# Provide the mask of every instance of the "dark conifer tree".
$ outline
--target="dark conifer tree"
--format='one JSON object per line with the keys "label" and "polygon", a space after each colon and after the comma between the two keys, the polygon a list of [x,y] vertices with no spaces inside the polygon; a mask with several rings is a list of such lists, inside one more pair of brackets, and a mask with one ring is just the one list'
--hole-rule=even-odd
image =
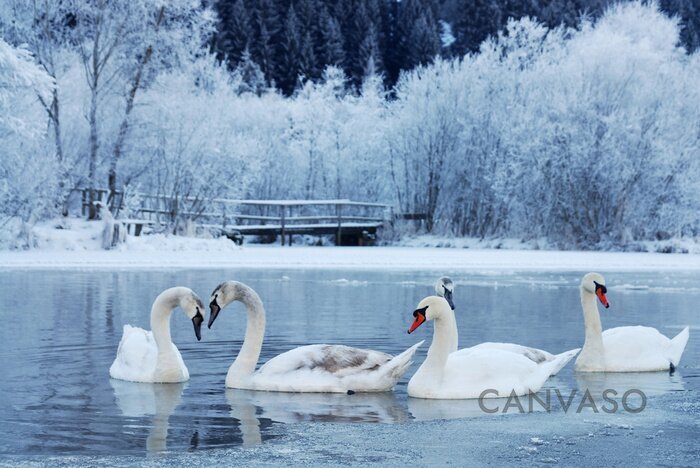
{"label": "dark conifer tree", "polygon": [[253,35],[249,17],[247,9],[243,0],[236,0],[233,2],[229,2],[223,5],[222,18],[220,25],[220,36],[217,42],[217,51],[220,58],[227,61],[230,69],[234,69],[240,60]]}
{"label": "dark conifer tree", "polygon": [[401,2],[397,12],[396,25],[396,42],[395,46],[396,60],[396,64],[394,64],[398,71],[411,68],[406,61],[410,55],[411,39],[415,25],[418,20],[422,15],[424,10],[423,5],[420,0],[406,0]]}
{"label": "dark conifer tree", "polygon": [[329,65],[343,67],[345,60],[345,54],[343,48],[343,39],[339,23],[335,18],[327,14],[322,25],[321,34],[322,38],[321,43],[323,47],[319,62],[323,68]]}
{"label": "dark conifer tree", "polygon": [[258,65],[265,76],[267,84],[271,84],[273,80],[273,76],[275,68],[276,40],[280,29],[278,24],[279,18],[275,10],[271,0],[257,0],[252,8],[251,19],[252,39],[249,46],[252,60]]}
{"label": "dark conifer tree", "polygon": [[346,27],[345,36],[345,52],[346,60],[345,65],[345,70],[350,82],[355,88],[359,88],[364,78],[370,54],[374,56],[375,63],[378,58],[381,63],[379,45],[374,22],[369,13],[366,0],[354,0],[354,7]]}
{"label": "dark conifer tree", "polygon": [[397,27],[400,3],[392,0],[385,0],[380,3],[380,18],[379,27],[382,33],[380,44],[384,65],[385,73],[385,83],[390,87],[396,83],[401,69],[401,59],[398,46],[399,42]]}
{"label": "dark conifer tree", "polygon": [[464,0],[460,2],[460,7],[458,15],[453,25],[453,34],[455,37],[454,50],[459,55],[478,51],[481,43],[490,35],[495,34],[500,28],[504,20],[502,16],[503,11],[496,0]]}
{"label": "dark conifer tree", "polygon": [[[211,43],[220,60],[227,60],[230,67],[236,67],[246,47],[250,52],[250,60],[260,66],[268,84],[277,86],[289,95],[299,84],[298,78],[301,73],[306,79],[319,80],[326,65],[342,66],[352,86],[357,88],[370,69],[383,74],[387,85],[393,86],[400,72],[430,61],[438,54],[460,55],[478,50],[484,40],[504,28],[509,18],[535,17],[552,28],[559,25],[575,26],[583,13],[598,18],[607,6],[617,0],[565,0],[556,2],[541,0],[245,0],[218,0],[215,5],[219,16],[218,32]],[[659,0],[661,8],[668,14],[677,14],[681,20],[683,44],[692,52],[700,46],[700,3],[696,0]],[[449,24],[456,41],[448,49],[443,48],[441,20]]]}
{"label": "dark conifer tree", "polygon": [[693,52],[700,48],[700,1],[696,0],[661,0],[660,5],[663,11],[673,15],[677,15],[681,21],[681,41],[689,52]]}
{"label": "dark conifer tree", "polygon": [[317,66],[317,65],[311,33],[308,30],[302,37],[299,53],[299,74],[305,80],[317,80],[322,75]]}
{"label": "dark conifer tree", "polygon": [[300,35],[298,19],[293,5],[291,5],[288,10],[286,15],[281,43],[280,52],[277,62],[277,67],[276,80],[278,88],[286,95],[291,95],[296,88],[301,70],[300,65],[302,42]]}
{"label": "dark conifer tree", "polygon": [[423,65],[429,63],[440,53],[441,43],[436,23],[433,17],[431,9],[426,9],[420,17],[415,22],[408,40],[407,49],[406,64],[409,69],[419,65]]}
{"label": "dark conifer tree", "polygon": [[299,22],[299,27],[302,34],[306,34],[308,32],[313,32],[317,27],[320,7],[317,0],[296,0],[293,2]]}
{"label": "dark conifer tree", "polygon": [[359,48],[359,58],[363,66],[361,79],[359,83],[360,84],[368,77],[374,75],[383,75],[384,72],[380,48],[378,43],[377,34],[375,31],[374,25],[370,25],[368,33]]}

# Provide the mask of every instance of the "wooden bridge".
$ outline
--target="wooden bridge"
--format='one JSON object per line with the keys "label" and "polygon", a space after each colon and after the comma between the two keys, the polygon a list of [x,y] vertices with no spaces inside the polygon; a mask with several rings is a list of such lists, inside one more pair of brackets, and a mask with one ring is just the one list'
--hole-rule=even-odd
{"label": "wooden bridge", "polygon": [[[223,235],[240,244],[246,234],[271,238],[279,237],[281,245],[292,244],[292,235],[310,235],[314,236],[333,235],[336,245],[364,245],[372,243],[379,229],[393,220],[393,207],[386,204],[354,201],[346,199],[318,200],[263,200],[207,199],[192,197],[175,197],[160,195],[137,194],[141,202],[134,219],[121,220],[129,229],[133,224],[135,233],[139,234],[143,225],[167,225],[175,223],[178,219],[191,221],[198,227]],[[81,192],[82,215],[86,215],[89,204],[89,191],[84,188]],[[110,201],[111,211],[118,214],[123,208],[122,196],[118,196],[118,202]],[[107,190],[96,190],[96,199],[101,202],[107,198]]]}

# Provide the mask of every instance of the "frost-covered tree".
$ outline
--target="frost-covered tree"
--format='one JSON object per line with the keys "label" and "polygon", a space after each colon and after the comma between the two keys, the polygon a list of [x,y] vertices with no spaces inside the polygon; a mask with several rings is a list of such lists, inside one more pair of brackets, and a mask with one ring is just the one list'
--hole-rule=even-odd
{"label": "frost-covered tree", "polygon": [[696,79],[695,56],[689,58],[678,45],[679,29],[677,22],[661,13],[656,6],[633,2],[612,7],[598,22],[584,21],[579,30],[550,29],[530,19],[509,22],[507,31],[481,46],[480,53],[457,61],[437,64],[408,73],[397,89],[397,100],[391,107],[394,130],[387,135],[397,200],[403,210],[424,212],[427,216],[426,227],[434,232],[478,236],[545,237],[564,246],[580,247],[626,245],[636,240],[698,232],[698,209],[697,184],[689,180],[699,174],[700,149],[696,129],[700,120],[696,89],[687,86]]}
{"label": "frost-covered tree", "polygon": [[[651,3],[629,2],[609,9],[600,19],[586,18],[575,28],[552,28],[536,19],[509,20],[506,27],[467,56],[437,60],[413,47],[423,65],[403,75],[396,89],[384,90],[382,74],[398,70],[387,54],[387,43],[402,36],[404,47],[417,30],[409,27],[436,9],[435,2],[378,3],[366,0],[325,4],[317,18],[297,14],[284,2],[268,0],[245,2],[256,35],[269,26],[269,54],[253,46],[233,74],[200,44],[211,21],[200,7],[174,9],[179,3],[138,0],[127,7],[143,6],[145,13],[117,38],[120,1],[105,10],[103,30],[95,25],[96,2],[82,2],[63,39],[54,41],[56,88],[8,87],[0,90],[22,104],[5,100],[0,122],[16,122],[3,150],[15,155],[0,162],[7,174],[27,160],[36,165],[13,178],[0,178],[6,197],[15,181],[33,189],[20,191],[23,220],[56,204],[56,148],[51,99],[60,97],[60,139],[73,186],[93,174],[97,182],[107,180],[111,164],[116,163],[116,186],[137,200],[139,191],[169,196],[172,228],[195,216],[212,198],[350,198],[391,203],[401,212],[427,215],[421,228],[434,234],[485,237],[544,238],[563,247],[629,247],[639,241],[672,236],[697,236],[700,231],[700,87],[700,53],[689,54],[678,44],[684,28]],[[31,40],[24,23],[7,21],[9,9],[0,13],[0,28],[14,45],[23,41],[31,51],[47,42]],[[91,86],[93,49],[97,37],[98,87]],[[352,50],[338,41],[353,34],[362,39]],[[95,165],[91,173],[92,130],[98,133]],[[268,22],[270,11],[285,3],[282,17]],[[316,67],[336,60],[344,66],[313,70],[311,56]],[[336,38],[319,50],[316,35]],[[95,119],[89,113],[97,89]],[[276,83],[286,94],[267,91]],[[402,17],[402,28],[386,25]],[[26,49],[13,47],[12,54],[20,57]],[[47,69],[38,52],[32,60]],[[306,1],[305,10],[324,1]],[[26,127],[32,137],[17,137]],[[1,207],[15,206],[5,197]]]}
{"label": "frost-covered tree", "polygon": [[[145,67],[151,63],[153,54],[157,55],[157,62],[164,67],[178,65],[181,59],[189,59],[192,44],[196,48],[201,48],[208,34],[212,18],[200,7],[186,0],[171,1],[166,6],[157,0],[117,1],[94,0],[85,2],[73,2],[72,6],[75,17],[79,50],[90,94],[88,118],[90,124],[88,178],[91,206],[94,199],[94,190],[97,186],[98,156],[101,143],[98,118],[99,107],[105,95],[116,90],[124,97],[124,109],[109,159],[108,182],[111,197],[115,195],[117,184],[117,165],[122,154],[136,95],[143,84]],[[96,214],[91,208],[91,219]]]}
{"label": "frost-covered tree", "polygon": [[[0,30],[2,30],[6,40],[15,45],[26,45],[33,54],[38,65],[57,83],[64,75],[68,62],[73,58],[65,46],[74,39],[71,29],[74,25],[69,2],[28,2],[21,0],[0,0]],[[59,85],[53,87],[50,96],[37,96],[47,115],[55,152],[56,160],[59,169],[58,180],[60,200],[55,200],[61,207],[62,214],[67,215],[67,198],[72,187],[71,181],[75,160],[66,149],[64,144],[66,124],[63,117],[64,112]]]}
{"label": "frost-covered tree", "polygon": [[[14,48],[0,37],[0,137],[2,141],[0,152],[0,223],[3,233],[12,231],[5,228],[11,222],[30,223],[55,207],[51,204],[55,197],[56,179],[55,172],[58,167],[46,139],[45,128],[39,100],[50,101],[55,84],[52,78],[39,66],[26,48]],[[19,240],[22,247],[30,244],[30,239]],[[0,242],[13,242],[13,239],[0,239]]]}
{"label": "frost-covered tree", "polygon": [[240,83],[237,91],[240,93],[252,93],[259,96],[262,94],[266,87],[264,74],[260,68],[252,59],[248,50],[245,50],[243,54],[240,62],[234,73],[233,81]]}
{"label": "frost-covered tree", "polygon": [[[388,136],[390,156],[391,175],[396,191],[396,197],[402,211],[408,213],[425,213],[428,233],[432,231],[436,224],[441,194],[445,187],[445,176],[455,168],[451,165],[459,140],[460,123],[459,118],[459,95],[464,87],[458,80],[450,76],[454,63],[439,61],[434,66],[417,69],[400,80],[396,90],[397,101],[391,110],[391,131]],[[434,84],[437,80],[441,82],[440,90],[436,90]]]}

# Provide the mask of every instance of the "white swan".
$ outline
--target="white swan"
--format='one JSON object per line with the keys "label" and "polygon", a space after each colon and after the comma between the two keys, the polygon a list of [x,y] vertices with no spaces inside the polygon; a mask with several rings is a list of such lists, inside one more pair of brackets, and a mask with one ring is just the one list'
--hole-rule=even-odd
{"label": "white swan", "polygon": [[689,337],[689,326],[685,328],[671,340],[654,328],[641,326],[628,326],[609,329],[603,332],[595,297],[608,309],[607,290],[603,276],[597,273],[588,273],[583,277],[580,287],[580,294],[585,326],[585,344],[575,364],[575,370],[581,372],[627,372],[674,371],[680,360]]}
{"label": "white swan", "polygon": [[[549,362],[557,361],[560,365],[557,367],[552,368],[552,376],[557,374],[580,350],[580,348],[573,349],[557,355],[555,355],[541,349],[533,348],[511,343],[489,342],[485,342],[472,347],[463,349],[458,353],[466,353],[476,349],[499,349],[514,353],[520,354],[536,363]],[[454,283],[449,277],[443,276],[436,281],[435,289],[438,296],[443,297],[447,300],[452,310],[456,309],[453,301]],[[457,328],[455,325],[454,334],[450,333],[451,339],[451,343],[449,347],[451,353],[457,352],[458,344],[458,335]]]}
{"label": "white swan", "polygon": [[227,281],[218,286],[212,293],[208,326],[211,327],[221,309],[237,299],[247,307],[247,323],[244,341],[239,353],[228,371],[225,382],[227,388],[290,392],[313,392],[334,393],[379,392],[391,390],[407,369],[416,350],[422,342],[415,345],[395,357],[385,353],[339,345],[318,344],[299,347],[272,358],[255,372],[262,345],[266,320],[264,307],[258,294],[251,287],[236,281]]}
{"label": "white swan", "polygon": [[450,338],[456,325],[454,313],[445,299],[437,296],[430,296],[422,300],[413,314],[415,319],[408,331],[410,334],[425,321],[434,321],[434,331],[433,340],[426,359],[408,383],[408,395],[412,397],[442,399],[457,399],[506,397],[512,394],[523,395],[538,391],[553,371],[562,366],[562,361],[568,361],[572,357],[565,352],[553,361],[535,362],[522,354],[506,349],[490,348],[486,349],[476,347],[450,353]]}
{"label": "white swan", "polygon": [[184,287],[175,287],[163,291],[154,301],[151,312],[151,332],[124,324],[123,335],[119,345],[116,358],[110,368],[110,377],[121,380],[149,383],[175,383],[187,381],[189,377],[189,372],[183,361],[179,351],[171,339],[169,320],[173,310],[179,306],[192,321],[197,340],[201,340],[201,324],[204,320],[202,315],[203,305],[201,300],[191,289]]}

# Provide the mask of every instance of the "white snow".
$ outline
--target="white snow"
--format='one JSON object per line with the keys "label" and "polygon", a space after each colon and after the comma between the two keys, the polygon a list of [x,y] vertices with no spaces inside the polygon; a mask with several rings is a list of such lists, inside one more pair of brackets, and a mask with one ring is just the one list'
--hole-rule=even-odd
{"label": "white snow", "polygon": [[[399,241],[399,245],[411,247],[473,248],[480,249],[553,250],[557,250],[553,243],[542,237],[526,241],[515,238],[494,238],[452,237],[433,235],[416,235],[405,237]],[[675,237],[665,240],[635,242],[638,251],[655,252],[670,252],[700,254],[700,238],[684,237]]]}
{"label": "white snow", "polygon": [[[57,221],[38,224],[33,230],[37,248],[24,251],[0,250],[0,268],[114,269],[119,268],[281,268],[396,270],[418,270],[451,272],[534,271],[700,271],[700,255],[688,254],[672,254],[511,249],[410,247],[320,247],[304,246],[282,247],[278,245],[246,245],[239,247],[226,238],[211,239],[193,238],[161,234],[127,237],[127,242],[111,250],[101,250],[100,245],[103,223],[72,219],[59,230]],[[356,285],[348,280],[340,279],[337,284]]]}

